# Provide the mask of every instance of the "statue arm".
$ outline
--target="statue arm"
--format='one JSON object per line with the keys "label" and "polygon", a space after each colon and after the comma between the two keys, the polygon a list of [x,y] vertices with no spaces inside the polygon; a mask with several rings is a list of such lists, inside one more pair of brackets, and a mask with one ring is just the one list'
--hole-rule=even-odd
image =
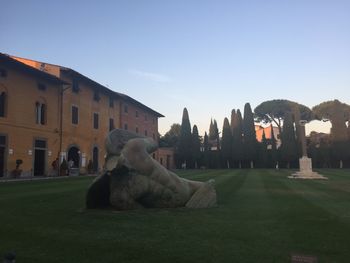
{"label": "statue arm", "polygon": [[145,148],[148,154],[152,153],[158,149],[158,145],[157,144],[153,139],[149,138],[142,138],[142,139],[144,142]]}

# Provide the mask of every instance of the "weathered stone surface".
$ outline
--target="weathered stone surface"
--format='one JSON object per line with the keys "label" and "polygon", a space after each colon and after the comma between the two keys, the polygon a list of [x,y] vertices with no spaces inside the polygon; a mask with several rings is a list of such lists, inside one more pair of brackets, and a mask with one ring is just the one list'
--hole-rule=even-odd
{"label": "weathered stone surface", "polygon": [[303,156],[303,157],[299,159],[299,163],[300,169],[298,172],[294,173],[290,176],[287,178],[296,179],[318,179],[327,180],[328,178],[323,176],[312,170],[312,159],[305,156]]}
{"label": "weathered stone surface", "polygon": [[[133,134],[129,135],[127,131],[115,130],[109,134],[106,143],[107,154],[106,165],[107,171],[105,175],[109,177],[109,192],[105,190],[106,185],[97,180],[94,184],[100,184],[99,187],[92,185],[90,189],[94,194],[88,194],[89,197],[94,196],[104,196],[107,192],[109,196],[109,204],[114,208],[120,210],[124,210],[140,208],[164,208],[181,207],[186,206],[192,208],[198,208],[211,207],[216,205],[216,193],[213,179],[208,182],[201,182],[193,181],[178,177],[176,174],[168,170],[151,157],[150,153],[157,149],[156,143],[151,138],[138,137]],[[105,191],[105,194],[96,194],[97,190]],[[89,203],[95,203],[89,200]]]}
{"label": "weathered stone surface", "polygon": [[186,207],[191,208],[203,208],[216,206],[217,201],[215,188],[214,184],[215,182],[214,180],[210,180],[207,182],[196,191],[192,196],[190,200],[186,203]]}

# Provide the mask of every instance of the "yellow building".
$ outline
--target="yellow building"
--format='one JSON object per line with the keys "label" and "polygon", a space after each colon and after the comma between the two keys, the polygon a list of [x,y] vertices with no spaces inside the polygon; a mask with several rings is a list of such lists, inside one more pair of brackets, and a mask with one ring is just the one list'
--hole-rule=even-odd
{"label": "yellow building", "polygon": [[22,168],[22,176],[31,175],[49,175],[54,173],[51,164],[57,158],[61,161],[65,159],[70,162],[73,167],[78,168],[82,173],[86,172],[89,161],[94,171],[100,171],[104,161],[104,141],[108,132],[115,128],[123,128],[158,140],[158,118],[164,116],[128,96],[120,93],[115,92],[72,69],[65,67],[17,57],[0,54],[0,73],[5,72],[2,78],[0,74],[0,93],[5,95],[4,103],[0,103],[0,116],[1,114],[1,106],[5,108],[5,116],[0,117],[0,167],[2,175],[8,175],[15,168],[17,159],[23,160]]}

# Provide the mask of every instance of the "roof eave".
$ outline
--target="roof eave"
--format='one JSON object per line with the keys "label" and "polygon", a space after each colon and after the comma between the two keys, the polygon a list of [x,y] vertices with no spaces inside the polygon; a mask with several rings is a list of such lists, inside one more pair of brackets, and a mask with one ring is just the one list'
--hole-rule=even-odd
{"label": "roof eave", "polygon": [[27,65],[19,61],[12,58],[8,55],[1,53],[0,54],[0,61],[7,63],[11,66],[17,69],[26,71],[27,73],[36,75],[47,80],[48,81],[57,84],[63,85],[67,85],[68,83],[55,76],[35,68]]}

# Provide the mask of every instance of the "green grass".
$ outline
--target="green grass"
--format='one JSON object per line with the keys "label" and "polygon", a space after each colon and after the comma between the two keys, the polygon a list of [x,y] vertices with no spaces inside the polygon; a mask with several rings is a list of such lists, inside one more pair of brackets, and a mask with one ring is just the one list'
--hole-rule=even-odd
{"label": "green grass", "polygon": [[211,209],[188,210],[184,208],[159,210],[157,209],[121,212],[105,210],[84,210],[84,202],[86,190],[93,178],[83,177],[58,180],[0,183],[0,256],[9,251],[15,251],[17,255],[17,262],[188,262],[290,262],[291,253],[316,256],[320,262],[350,262],[350,170],[320,170],[321,173],[329,177],[329,181],[307,181],[286,179],[290,171],[258,170],[206,170],[204,171],[179,171],[180,176],[203,181],[215,177],[219,206]]}

